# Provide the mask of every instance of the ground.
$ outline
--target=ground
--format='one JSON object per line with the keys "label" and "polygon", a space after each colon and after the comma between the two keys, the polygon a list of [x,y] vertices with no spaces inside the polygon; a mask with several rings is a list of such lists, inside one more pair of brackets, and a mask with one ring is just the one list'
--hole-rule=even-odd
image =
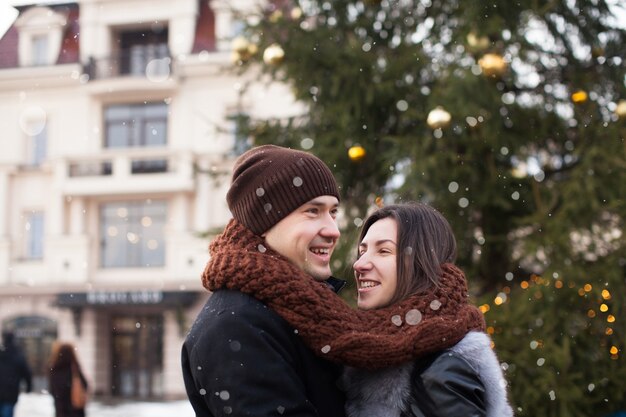
{"label": "ground", "polygon": [[[170,417],[174,416],[179,417],[193,417],[194,415],[191,405],[187,401],[157,402],[122,402],[118,404],[105,404],[94,400],[87,404],[86,417]],[[14,417],[54,417],[54,410],[52,398],[49,394],[33,393],[28,394],[21,394],[16,407]]]}

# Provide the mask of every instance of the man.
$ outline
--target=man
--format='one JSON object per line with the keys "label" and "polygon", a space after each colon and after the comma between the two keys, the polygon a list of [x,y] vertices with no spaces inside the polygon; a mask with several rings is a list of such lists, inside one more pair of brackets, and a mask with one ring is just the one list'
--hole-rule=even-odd
{"label": "man", "polygon": [[[336,385],[340,371],[337,366],[317,356],[303,343],[298,334],[283,318],[260,301],[241,291],[221,289],[213,293],[191,329],[182,349],[182,362],[185,385],[189,399],[198,417],[221,416],[266,416],[335,417],[344,416],[344,396]],[[218,241],[212,243],[212,253],[216,244],[238,245],[240,250],[249,239],[238,243],[239,230],[261,240],[250,249],[261,255],[252,262],[258,272],[270,274],[282,262],[288,262],[305,272],[323,285],[327,285],[338,291],[345,283],[330,276],[330,259],[340,234],[336,222],[339,199],[338,187],[328,167],[318,158],[308,153],[270,145],[256,147],[242,155],[235,164],[227,201],[233,218]],[[242,260],[230,273],[246,281],[251,262]],[[293,294],[274,294],[286,298]],[[220,263],[221,259],[211,259],[212,263]],[[234,259],[223,259],[226,264]]]}
{"label": "man", "polygon": [[25,381],[26,385],[26,392],[30,392],[32,388],[31,373],[30,369],[25,359],[14,343],[14,334],[9,331],[2,332],[2,344],[0,347],[0,417],[13,417],[13,411],[19,395],[21,381]]}

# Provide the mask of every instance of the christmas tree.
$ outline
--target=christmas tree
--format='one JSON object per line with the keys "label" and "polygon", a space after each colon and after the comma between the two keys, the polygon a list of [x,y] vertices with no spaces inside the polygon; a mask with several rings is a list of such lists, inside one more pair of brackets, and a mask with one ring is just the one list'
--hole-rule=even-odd
{"label": "christmas tree", "polygon": [[243,119],[256,144],[275,143],[311,151],[329,163],[343,189],[343,238],[333,266],[340,276],[353,263],[356,232],[367,212],[378,205],[411,200],[425,201],[442,211],[452,224],[459,243],[459,264],[466,270],[474,294],[481,304],[499,355],[508,369],[511,396],[519,415],[564,416],[605,415],[626,406],[621,382],[625,378],[623,351],[626,341],[626,328],[620,320],[626,286],[626,259],[623,229],[626,210],[626,113],[624,5],[607,1],[494,1],[490,2],[373,0],[320,2],[275,1],[255,16],[245,16],[248,26],[232,47],[239,72],[262,70],[262,77],[287,83],[307,111],[295,117],[265,120]]}

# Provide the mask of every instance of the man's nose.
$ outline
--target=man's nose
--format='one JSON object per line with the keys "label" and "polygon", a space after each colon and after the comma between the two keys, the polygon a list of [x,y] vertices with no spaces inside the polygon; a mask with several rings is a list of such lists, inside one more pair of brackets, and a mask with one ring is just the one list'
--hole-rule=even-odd
{"label": "man's nose", "polygon": [[320,231],[320,233],[322,236],[334,239],[338,239],[340,236],[340,232],[335,218],[329,214],[325,217],[325,223]]}

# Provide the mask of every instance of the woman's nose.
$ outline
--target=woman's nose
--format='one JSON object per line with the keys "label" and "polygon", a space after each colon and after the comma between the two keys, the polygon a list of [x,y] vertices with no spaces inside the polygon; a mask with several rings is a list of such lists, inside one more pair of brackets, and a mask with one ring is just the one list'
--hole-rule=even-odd
{"label": "woman's nose", "polygon": [[353,269],[358,272],[361,271],[366,270],[370,265],[370,263],[367,258],[367,253],[363,253],[363,254],[359,256],[359,258],[355,261],[353,265]]}

